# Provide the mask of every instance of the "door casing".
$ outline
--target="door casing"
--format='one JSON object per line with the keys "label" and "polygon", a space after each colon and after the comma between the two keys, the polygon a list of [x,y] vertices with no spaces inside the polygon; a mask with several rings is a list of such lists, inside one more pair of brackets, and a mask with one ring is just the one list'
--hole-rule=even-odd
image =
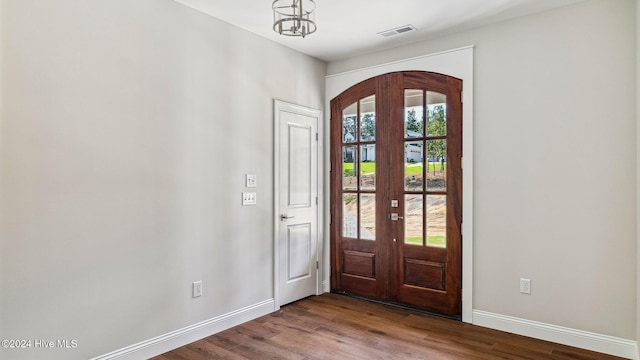
{"label": "door casing", "polygon": [[[328,75],[325,85],[325,108],[330,108],[330,100],[352,86],[367,79],[390,72],[415,70],[433,72],[449,75],[463,80],[463,160],[462,164],[464,170],[463,191],[465,195],[463,201],[463,218],[462,231],[463,239],[462,310],[462,322],[473,323],[473,226],[474,222],[473,209],[473,183],[474,163],[473,159],[474,93],[474,45],[462,47],[389,62]],[[323,261],[321,266],[325,280],[330,278],[329,248],[330,214],[325,206],[324,215]],[[325,166],[325,179],[330,176],[329,170],[331,166],[329,159],[329,139],[325,136],[323,150]],[[325,180],[323,192],[325,205],[330,202],[329,183]],[[325,134],[330,134],[330,116],[327,112],[323,129]],[[328,292],[330,287],[327,280],[322,291]]]}

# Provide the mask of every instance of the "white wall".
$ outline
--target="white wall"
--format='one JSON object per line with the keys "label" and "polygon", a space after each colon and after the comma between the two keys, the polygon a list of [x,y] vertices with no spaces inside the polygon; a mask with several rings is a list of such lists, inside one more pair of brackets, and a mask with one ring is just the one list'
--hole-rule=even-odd
{"label": "white wall", "polygon": [[[62,0],[3,0],[2,82],[4,111],[0,124],[1,214],[0,230],[1,338],[22,339],[76,339],[79,347],[72,350],[0,350],[2,359],[87,359],[273,298],[272,158],[273,146],[272,98],[321,109],[323,105],[325,64],[216,20],[170,0],[106,1]],[[258,206],[240,207],[240,197],[247,172],[258,174]],[[203,280],[204,297],[191,299],[191,281]]]}
{"label": "white wall", "polygon": [[[333,74],[474,44],[474,309],[628,339],[636,339],[636,246],[635,27],[634,0],[591,0],[583,3],[390,50],[328,64],[328,74]],[[519,294],[519,277],[532,279],[532,295]]]}

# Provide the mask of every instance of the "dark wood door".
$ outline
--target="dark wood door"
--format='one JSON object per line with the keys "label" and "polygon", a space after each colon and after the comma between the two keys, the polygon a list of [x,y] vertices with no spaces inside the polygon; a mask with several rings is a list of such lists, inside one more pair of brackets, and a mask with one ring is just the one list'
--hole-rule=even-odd
{"label": "dark wood door", "polygon": [[365,81],[350,88],[331,101],[331,290],[409,305],[451,316],[461,316],[461,299],[462,127],[461,80],[440,74],[413,71],[386,74]]}

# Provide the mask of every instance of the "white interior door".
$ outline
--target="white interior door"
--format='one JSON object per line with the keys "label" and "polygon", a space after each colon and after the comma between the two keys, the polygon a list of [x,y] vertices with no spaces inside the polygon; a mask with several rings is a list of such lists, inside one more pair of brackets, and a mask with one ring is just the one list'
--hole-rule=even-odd
{"label": "white interior door", "polygon": [[320,111],[282,102],[275,101],[276,149],[276,200],[275,212],[276,236],[276,305],[280,306],[300,299],[316,293],[318,278],[318,139],[317,131]]}

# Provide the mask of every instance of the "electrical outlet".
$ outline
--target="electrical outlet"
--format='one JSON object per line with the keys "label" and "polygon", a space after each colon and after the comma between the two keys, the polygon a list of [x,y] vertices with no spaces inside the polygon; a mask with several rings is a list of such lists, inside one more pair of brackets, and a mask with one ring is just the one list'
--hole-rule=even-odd
{"label": "electrical outlet", "polygon": [[202,296],[202,281],[197,281],[192,283],[192,297],[194,298]]}
{"label": "electrical outlet", "polygon": [[530,279],[520,278],[520,293],[527,294],[531,294],[531,281]]}

